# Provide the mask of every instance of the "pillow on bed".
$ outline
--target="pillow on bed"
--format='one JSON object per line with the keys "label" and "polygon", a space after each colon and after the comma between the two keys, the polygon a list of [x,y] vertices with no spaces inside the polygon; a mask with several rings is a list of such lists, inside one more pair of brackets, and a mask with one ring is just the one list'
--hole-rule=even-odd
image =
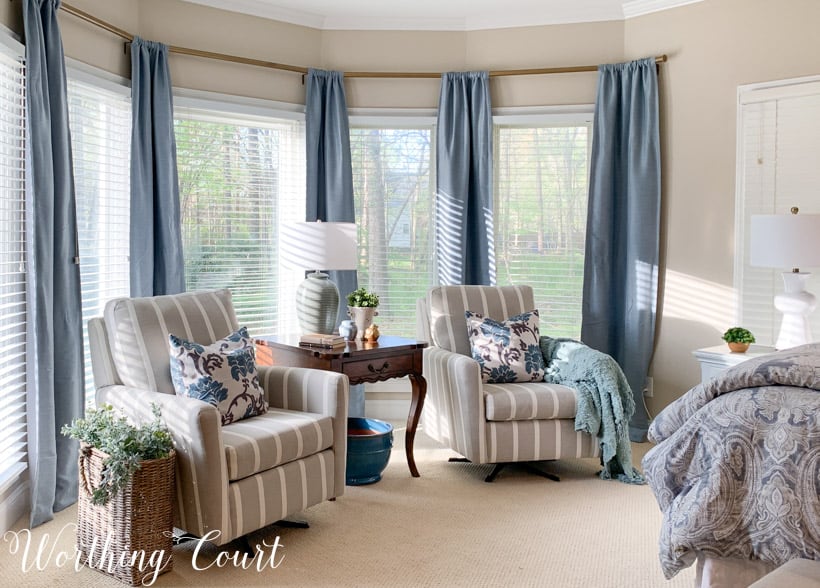
{"label": "pillow on bed", "polygon": [[465,312],[472,356],[481,366],[482,381],[489,383],[506,383],[539,381],[543,380],[545,373],[545,366],[539,345],[539,315],[537,310],[526,312],[499,322],[469,310]]}
{"label": "pillow on bed", "polygon": [[203,345],[169,334],[171,378],[177,395],[199,399],[218,407],[223,425],[266,412],[267,406],[262,388],[259,383],[253,343],[244,327],[211,345]]}

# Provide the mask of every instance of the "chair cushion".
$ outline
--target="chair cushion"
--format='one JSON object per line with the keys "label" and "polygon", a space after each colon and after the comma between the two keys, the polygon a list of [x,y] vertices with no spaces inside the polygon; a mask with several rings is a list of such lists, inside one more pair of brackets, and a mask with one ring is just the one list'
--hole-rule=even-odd
{"label": "chair cushion", "polygon": [[126,386],[172,394],[175,392],[170,373],[168,355],[168,335],[172,333],[203,344],[209,344],[237,330],[239,326],[234,313],[230,291],[224,289],[142,298],[122,298],[109,301],[103,311],[114,364],[121,381]]}
{"label": "chair cushion", "polygon": [[571,388],[563,385],[540,382],[534,383],[494,384],[484,384],[484,392],[486,421],[542,420],[575,418],[577,407],[576,392]]}
{"label": "chair cushion", "polygon": [[503,383],[543,381],[545,373],[545,366],[539,343],[540,336],[538,310],[533,310],[517,315],[500,322],[468,310],[465,314],[471,348],[471,355],[480,365],[483,382]]}
{"label": "chair cushion", "polygon": [[333,441],[332,418],[328,416],[312,413],[271,408],[264,414],[223,426],[222,430],[229,480],[234,481],[319,452],[330,447]]}
{"label": "chair cushion", "polygon": [[206,346],[173,335],[169,334],[170,367],[171,375],[177,395],[195,398],[216,406],[220,412],[223,425],[264,413],[268,408],[260,385],[255,361],[254,346],[246,328],[242,327],[227,337]]}
{"label": "chair cushion", "polygon": [[465,311],[469,310],[501,322],[511,316],[525,312],[535,307],[532,287],[528,286],[457,286],[439,286],[431,288],[427,295],[427,304],[429,315],[430,338],[433,345],[446,350],[470,356],[471,351],[467,330]]}

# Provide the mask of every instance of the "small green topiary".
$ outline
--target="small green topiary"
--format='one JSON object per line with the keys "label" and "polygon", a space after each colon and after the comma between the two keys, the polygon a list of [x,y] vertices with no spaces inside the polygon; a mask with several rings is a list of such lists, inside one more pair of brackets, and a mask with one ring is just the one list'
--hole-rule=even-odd
{"label": "small green topiary", "polygon": [[347,305],[353,307],[369,307],[374,308],[379,306],[379,296],[373,292],[369,292],[363,287],[361,287],[347,295]]}
{"label": "small green topiary", "polygon": [[750,344],[756,342],[754,335],[747,329],[740,327],[732,327],[725,332],[722,337],[723,340],[728,343],[743,343]]}

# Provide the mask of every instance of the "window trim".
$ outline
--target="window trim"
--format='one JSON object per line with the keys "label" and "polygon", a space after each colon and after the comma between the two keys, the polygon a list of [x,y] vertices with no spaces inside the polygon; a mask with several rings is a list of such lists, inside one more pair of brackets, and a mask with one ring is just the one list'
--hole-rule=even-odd
{"label": "window trim", "polygon": [[131,92],[131,83],[129,79],[69,57],[65,58],[67,72],[67,76],[85,84],[94,85],[111,92],[130,98]]}
{"label": "window trim", "polygon": [[264,125],[269,118],[285,119],[304,122],[305,118],[305,105],[299,104],[206,91],[174,87],[173,92],[174,106],[187,109],[198,110],[216,111],[225,114],[227,118],[235,116],[246,122],[250,119],[260,124]]}
{"label": "window trim", "polygon": [[[1,473],[0,480],[0,532],[6,532],[29,508],[29,472],[28,455],[30,450],[28,418],[28,404],[31,400],[31,392],[33,388],[33,369],[29,369],[34,355],[33,346],[30,342],[31,322],[31,287],[28,265],[30,261],[29,255],[31,240],[26,229],[26,236],[26,284],[25,288],[27,303],[27,340],[25,361],[26,367],[26,389],[25,396],[26,408],[18,417],[23,419],[25,429],[24,440],[25,438],[24,458],[8,469]],[[18,35],[3,25],[0,25],[0,52],[15,61],[25,62],[25,46],[21,43]],[[29,185],[24,177],[23,188],[25,193],[24,198],[28,199]],[[28,159],[28,146],[24,146],[24,158]]]}
{"label": "window trim", "polygon": [[[300,153],[302,171],[299,175],[301,183],[298,189],[304,194],[304,132],[305,118],[303,105],[203,91],[174,88],[174,122],[183,114],[176,109],[188,111],[194,119],[205,122],[236,124],[242,126],[252,124],[264,128],[281,129],[283,125],[301,125],[302,132],[298,140],[303,144]],[[295,327],[295,314],[292,310],[296,298],[289,294],[282,299],[287,301],[283,316],[290,317],[285,325],[286,331],[282,331],[282,324],[278,328],[279,334],[292,331]],[[298,280],[293,286],[294,293]],[[289,270],[297,274],[299,270]]]}
{"label": "window trim", "polygon": [[[72,82],[92,87],[102,92],[107,92],[116,96],[128,105],[128,119],[131,120],[131,95],[130,80],[76,60],[66,58],[66,73],[67,93]],[[93,376],[91,381],[85,381],[85,408],[91,408],[95,407]],[[83,316],[83,336],[84,344],[90,345],[87,329],[87,318]],[[79,252],[81,268],[81,289],[83,271],[84,255]],[[74,150],[73,154],[74,160],[74,170],[76,173],[78,152]],[[85,348],[83,356],[90,355],[90,348]],[[73,143],[76,136],[72,135],[72,149],[76,148]],[[130,164],[126,163],[126,167],[129,173],[130,182]],[[81,299],[81,306],[84,307],[85,301]],[[78,184],[75,175],[75,189]],[[85,375],[92,373],[90,368]],[[130,154],[130,143],[127,150]],[[80,226],[78,217],[78,231]],[[76,208],[79,212],[79,203]],[[78,232],[78,240],[81,236]]]}

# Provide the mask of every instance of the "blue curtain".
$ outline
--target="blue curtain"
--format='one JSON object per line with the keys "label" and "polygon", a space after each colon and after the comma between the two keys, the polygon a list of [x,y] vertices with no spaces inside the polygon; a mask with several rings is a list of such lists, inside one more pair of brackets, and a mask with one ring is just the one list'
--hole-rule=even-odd
{"label": "blue curtain", "polygon": [[132,296],[146,296],[181,293],[185,290],[184,266],[180,222],[180,206],[177,169],[176,147],[173,123],[172,87],[167,57],[167,45],[135,38],[131,44],[132,82],[132,150],[131,154],[130,275]]}
{"label": "blue curtain", "polygon": [[644,440],[649,422],[641,397],[654,347],[658,274],[661,185],[657,71],[654,59],[648,59],[600,67],[593,133],[584,274],[582,340],[588,345],[613,356],[621,366],[633,391],[636,402],[636,411],[630,423],[630,436],[634,442]]}
{"label": "blue curtain", "polygon": [[72,156],[67,106],[65,64],[60,31],[56,15],[60,0],[24,0],[23,7],[27,70],[28,178],[28,226],[33,244],[29,261],[31,326],[29,330],[30,352],[35,367],[29,376],[28,411],[28,452],[31,489],[31,527],[52,519],[54,513],[76,502],[78,493],[77,444],[60,433],[61,426],[84,413],[84,387],[81,298]]}
{"label": "blue curtain", "polygon": [[439,284],[494,285],[495,271],[493,221],[493,192],[492,119],[488,72],[450,72],[442,75],[437,121],[436,163],[437,167],[436,208],[436,250]]}
{"label": "blue curtain", "polygon": [[[326,222],[355,222],[355,215],[348,116],[342,72],[309,69],[306,82],[306,219],[309,223],[318,220]],[[357,288],[357,272],[353,270],[329,271],[330,278],[338,287],[340,295],[339,313],[337,323],[346,318],[347,309],[346,295]]]}

